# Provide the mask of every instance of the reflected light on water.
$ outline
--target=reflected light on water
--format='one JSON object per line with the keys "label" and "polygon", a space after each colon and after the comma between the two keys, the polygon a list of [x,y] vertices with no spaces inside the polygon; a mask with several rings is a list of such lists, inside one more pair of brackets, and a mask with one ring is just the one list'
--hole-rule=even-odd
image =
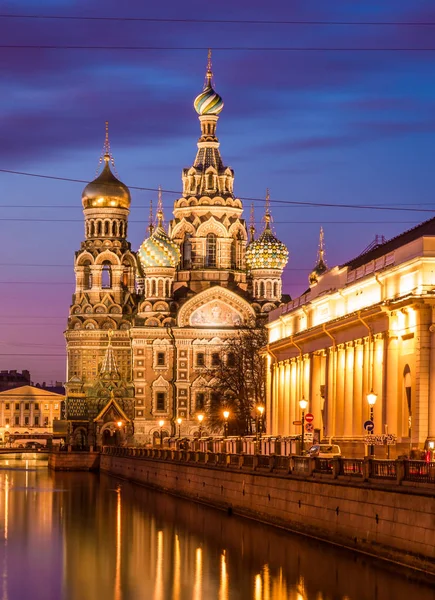
{"label": "reflected light on water", "polygon": [[221,555],[220,576],[219,600],[228,600],[228,575],[226,561],[226,554],[224,549]]}
{"label": "reflected light on water", "polygon": [[2,573],[2,600],[8,600],[8,589],[7,566],[7,548],[9,520],[9,475],[5,473],[4,484],[4,543],[3,541],[4,548],[4,552],[3,550],[4,557]]}
{"label": "reflected light on water", "polygon": [[255,577],[255,597],[254,595],[255,600],[263,600],[262,591],[262,581],[261,576],[262,575],[258,574]]}
{"label": "reflected light on water", "polygon": [[197,547],[195,555],[195,578],[193,596],[193,600],[203,600],[202,595],[202,547]]}
{"label": "reflected light on water", "polygon": [[121,564],[122,544],[122,540],[121,503],[121,490],[118,486],[117,491],[116,528],[116,556],[115,577],[115,581],[114,600],[121,600],[122,596],[121,583]]}
{"label": "reflected light on water", "polygon": [[181,571],[180,548],[180,542],[179,537],[176,533],[175,537],[174,548],[174,581],[173,600],[179,600],[180,596],[180,579]]}
{"label": "reflected light on water", "polygon": [[164,600],[163,589],[163,531],[159,530],[157,533],[157,551],[156,568],[155,583],[154,596],[154,600]]}

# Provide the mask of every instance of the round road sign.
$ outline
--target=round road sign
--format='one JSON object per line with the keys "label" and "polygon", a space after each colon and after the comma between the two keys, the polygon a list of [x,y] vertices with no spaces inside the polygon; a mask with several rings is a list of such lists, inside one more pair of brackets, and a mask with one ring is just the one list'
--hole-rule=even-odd
{"label": "round road sign", "polygon": [[314,419],[314,415],[310,413],[307,413],[305,416],[305,421],[308,423],[312,423]]}
{"label": "round road sign", "polygon": [[311,423],[307,423],[305,426],[305,428],[306,432],[310,432],[309,433],[313,432],[314,428],[314,425]]}
{"label": "round road sign", "polygon": [[370,420],[366,420],[363,425],[364,429],[370,432],[374,430],[374,422]]}

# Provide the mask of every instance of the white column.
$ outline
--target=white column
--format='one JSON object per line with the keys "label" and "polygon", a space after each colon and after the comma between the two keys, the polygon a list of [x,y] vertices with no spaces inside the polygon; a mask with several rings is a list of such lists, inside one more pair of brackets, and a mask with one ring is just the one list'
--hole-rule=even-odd
{"label": "white column", "polygon": [[344,377],[345,375],[344,394],[344,435],[347,437],[351,437],[353,432],[353,422],[354,418],[353,411],[353,397],[354,389],[353,391],[354,375],[354,346],[353,342],[346,343],[345,356],[345,370]]}

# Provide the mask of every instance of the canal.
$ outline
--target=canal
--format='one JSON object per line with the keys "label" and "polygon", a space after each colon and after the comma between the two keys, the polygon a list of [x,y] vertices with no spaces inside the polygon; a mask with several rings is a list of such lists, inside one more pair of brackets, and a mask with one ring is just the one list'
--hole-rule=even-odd
{"label": "canal", "polygon": [[435,600],[435,588],[408,580],[399,566],[393,566],[277,529],[223,513],[213,509],[118,480],[103,474],[49,472],[45,461],[0,459],[0,600],[311,600]]}

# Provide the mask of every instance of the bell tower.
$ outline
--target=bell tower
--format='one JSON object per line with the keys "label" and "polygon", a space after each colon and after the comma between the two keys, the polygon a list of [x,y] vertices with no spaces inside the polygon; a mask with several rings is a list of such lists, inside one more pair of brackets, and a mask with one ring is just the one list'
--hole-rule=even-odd
{"label": "bell tower", "polygon": [[[74,259],[75,285],[65,336],[67,343],[67,354],[66,411],[68,420],[82,422],[94,415],[94,408],[105,402],[96,385],[99,380],[108,345],[116,359],[120,378],[126,382],[131,381],[131,354],[129,332],[135,313],[135,288],[136,258],[127,239],[127,226],[131,200],[129,188],[114,175],[115,166],[109,143],[108,123],[106,122],[105,141],[100,161],[101,169],[96,178],[84,188],[82,195],[85,237]],[[83,435],[88,441],[95,439],[95,426],[90,420]],[[127,395],[133,398],[133,388],[125,385]]]}

